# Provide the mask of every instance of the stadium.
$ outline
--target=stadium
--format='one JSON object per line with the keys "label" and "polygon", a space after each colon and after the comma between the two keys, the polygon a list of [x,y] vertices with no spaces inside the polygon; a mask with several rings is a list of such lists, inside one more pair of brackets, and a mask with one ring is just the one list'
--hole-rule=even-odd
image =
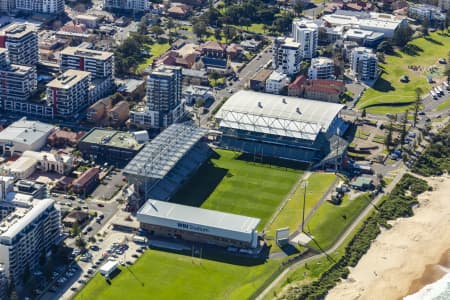
{"label": "stadium", "polygon": [[341,136],[349,126],[339,115],[344,105],[292,97],[247,91],[239,91],[230,97],[215,116],[221,135],[217,140],[219,147],[226,149],[250,154],[256,157],[271,157],[311,164],[316,167],[325,167],[340,164],[348,144]]}
{"label": "stadium", "polygon": [[174,124],[170,126],[144,147],[128,164],[124,169],[123,173],[127,178],[129,183],[132,184],[139,197],[131,198],[128,204],[130,209],[136,210],[143,204],[143,200],[151,199],[168,200],[201,165],[207,160],[211,153],[211,151],[205,140],[206,130],[190,124],[185,123],[183,124]]}

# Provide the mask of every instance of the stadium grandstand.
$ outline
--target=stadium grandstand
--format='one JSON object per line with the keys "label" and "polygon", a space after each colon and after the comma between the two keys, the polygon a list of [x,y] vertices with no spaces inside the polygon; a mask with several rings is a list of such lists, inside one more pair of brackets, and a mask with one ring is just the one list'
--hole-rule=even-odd
{"label": "stadium grandstand", "polygon": [[344,105],[292,97],[247,91],[239,91],[229,98],[215,116],[222,134],[218,141],[218,145],[222,148],[247,153],[255,156],[255,158],[271,157],[307,163],[313,166],[327,168],[339,166],[346,151],[348,143],[340,137],[347,129],[348,125],[339,115]]}
{"label": "stadium grandstand", "polygon": [[144,147],[130,162],[125,168],[123,172],[130,184],[134,185],[134,189],[139,195],[139,197],[131,197],[128,204],[130,209],[138,209],[148,198],[166,201],[178,190],[189,177],[194,172],[210,157],[211,150],[207,144],[205,137],[207,130],[191,124],[183,123],[181,124],[173,124],[166,129]]}

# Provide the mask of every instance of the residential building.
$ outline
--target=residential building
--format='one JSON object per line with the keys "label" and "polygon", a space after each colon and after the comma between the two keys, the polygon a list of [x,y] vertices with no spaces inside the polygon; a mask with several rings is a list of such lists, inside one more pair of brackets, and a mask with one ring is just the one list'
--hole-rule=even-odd
{"label": "residential building", "polygon": [[443,22],[447,16],[443,13],[442,13],[440,8],[432,5],[424,4],[413,4],[415,5],[410,5],[408,8],[408,16],[411,16],[410,17],[421,21],[425,21],[429,22],[429,25],[436,25],[440,22]]}
{"label": "residential building", "polygon": [[130,161],[141,149],[144,146],[136,140],[134,135],[131,133],[119,131],[96,128],[94,128],[85,135],[78,144],[78,150],[82,153],[83,158],[93,160],[101,163],[105,162],[116,165],[122,165]]}
{"label": "residential building", "polygon": [[76,18],[77,22],[81,24],[83,24],[88,28],[97,28],[99,24],[100,20],[101,19],[97,16],[91,15],[77,15]]}
{"label": "residential building", "polygon": [[308,59],[312,58],[316,56],[317,47],[318,43],[318,35],[319,31],[318,25],[314,21],[307,19],[294,19],[292,31],[294,40],[301,45],[301,55],[302,59]]}
{"label": "residential building", "polygon": [[8,49],[10,63],[13,64],[29,66],[35,66],[39,61],[39,54],[37,30],[35,26],[27,23],[23,24],[13,23],[0,32],[0,48],[4,48]]}
{"label": "residential building", "polygon": [[105,98],[99,100],[90,106],[87,110],[86,116],[87,120],[88,121],[93,123],[98,122],[105,118],[107,114],[107,113],[112,107],[112,102],[110,98]]}
{"label": "residential building", "polygon": [[91,76],[89,103],[92,103],[99,99],[106,97],[113,91],[114,85],[114,56],[112,52],[101,51],[88,49],[77,47],[68,47],[60,52],[60,72],[62,73],[70,69],[75,70],[90,72]]}
{"label": "residential building", "polygon": [[218,58],[222,58],[226,57],[226,45],[220,43],[215,41],[207,41],[200,46],[200,50],[203,56]]}
{"label": "residential building", "polygon": [[138,125],[159,130],[165,128],[181,119],[184,115],[184,104],[181,100],[181,90],[182,70],[180,67],[164,66],[160,66],[153,71],[148,77],[147,82],[147,105],[145,110],[141,112],[132,112],[130,115],[132,122]]}
{"label": "residential building", "polygon": [[[15,5],[16,0],[0,0],[0,12],[7,13],[8,13],[12,12],[15,8],[16,3]],[[1,295],[0,294],[0,299],[2,299]],[[0,277],[2,276],[0,272]]]}
{"label": "residential building", "polygon": [[319,58],[314,58],[311,60],[311,64],[308,70],[308,78],[312,80],[319,79],[333,79],[335,78],[334,71],[334,62],[332,59],[324,57],[317,57]]}
{"label": "residential building", "polygon": [[76,179],[72,182],[72,188],[73,192],[84,198],[96,188],[100,182],[99,177],[100,172],[100,168],[96,167],[94,167],[89,169],[84,172]]}
{"label": "residential building", "polygon": [[47,197],[47,185],[45,184],[27,180],[18,180],[14,185],[14,192],[22,194],[29,195],[36,199],[43,199]]}
{"label": "residential building", "polygon": [[288,86],[289,83],[289,79],[287,75],[283,73],[277,72],[279,71],[273,71],[266,81],[266,89],[265,89],[267,93],[277,94],[281,94],[284,88]]}
{"label": "residential building", "polygon": [[350,28],[350,29],[346,31],[343,37],[345,41],[354,41],[363,46],[375,48],[379,43],[384,40],[384,33],[370,31],[368,30],[362,30],[358,28]]}
{"label": "residential building", "polygon": [[107,113],[108,123],[112,125],[120,125],[127,121],[129,117],[129,103],[126,101],[120,101],[109,111]]}
{"label": "residential building", "polygon": [[301,54],[301,44],[295,41],[291,38],[285,38],[281,37],[274,40],[272,50],[273,50],[272,55],[273,55],[272,62],[272,67],[282,73],[289,75],[294,75],[300,71],[300,64],[302,59]]}
{"label": "residential building", "polygon": [[21,154],[27,150],[39,151],[46,143],[48,137],[56,128],[52,125],[36,121],[27,121],[25,117],[10,125],[2,131],[0,133],[0,154],[6,155],[8,152],[11,156],[17,154]]}
{"label": "residential building", "polygon": [[10,282],[15,285],[21,284],[25,272],[32,270],[39,265],[41,255],[51,254],[51,248],[60,241],[61,227],[60,218],[60,212],[52,199],[33,199],[31,196],[16,194],[11,198],[0,202],[0,208],[2,215],[6,215],[0,222],[0,261],[3,265],[3,269]]}
{"label": "residential building", "polygon": [[114,10],[126,10],[141,11],[145,11],[149,9],[149,1],[145,0],[103,0],[103,6],[105,9]]}
{"label": "residential building", "polygon": [[307,81],[307,77],[303,75],[299,75],[294,81],[288,85],[288,96],[292,96],[301,97],[303,94],[303,87],[306,81]]}
{"label": "residential building", "polygon": [[354,76],[360,80],[365,81],[374,80],[377,78],[378,74],[377,58],[371,49],[363,47],[358,47],[353,49],[350,55],[350,62],[351,70]]}
{"label": "residential building", "polygon": [[90,74],[89,72],[73,70],[68,70],[47,84],[47,100],[50,105],[52,105],[54,114],[65,118],[72,118],[82,109],[88,105],[90,78]]}
{"label": "residential building", "polygon": [[16,0],[16,9],[21,11],[37,13],[48,14],[60,14],[64,13],[64,0]]}
{"label": "residential building", "polygon": [[345,85],[343,81],[318,79],[316,80],[307,80],[303,86],[303,97],[307,99],[317,100],[322,101],[328,102],[339,103],[342,95],[345,90]]}
{"label": "residential building", "polygon": [[37,88],[37,78],[36,69],[32,67],[12,64],[11,65],[8,56],[8,50],[4,48],[0,48],[0,80],[2,83],[0,86],[0,107],[6,110],[10,110],[9,108],[13,106],[15,101],[24,102],[31,97]]}
{"label": "residential building", "polygon": [[267,78],[268,79],[269,78],[273,71],[274,70],[266,69],[262,69],[253,76],[250,80],[250,89],[254,90],[255,91],[265,91]]}
{"label": "residential building", "polygon": [[438,5],[441,9],[442,11],[446,11],[450,9],[450,0],[439,0],[439,4]]}
{"label": "residential building", "polygon": [[190,86],[186,88],[183,92],[183,96],[185,100],[186,104],[193,105],[195,104],[198,99],[202,99],[205,102],[212,99],[213,101],[214,97],[211,87],[191,85]]}

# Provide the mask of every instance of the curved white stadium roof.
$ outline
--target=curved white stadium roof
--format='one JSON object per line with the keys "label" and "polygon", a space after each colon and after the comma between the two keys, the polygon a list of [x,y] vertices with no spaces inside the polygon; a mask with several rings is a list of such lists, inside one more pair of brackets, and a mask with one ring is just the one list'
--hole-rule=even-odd
{"label": "curved white stadium roof", "polygon": [[327,131],[330,125],[344,106],[339,104],[293,97],[247,91],[243,90],[238,92],[231,96],[221,108],[215,116],[220,122],[220,127],[230,128],[295,138],[310,140],[315,140],[318,134],[322,131]]}

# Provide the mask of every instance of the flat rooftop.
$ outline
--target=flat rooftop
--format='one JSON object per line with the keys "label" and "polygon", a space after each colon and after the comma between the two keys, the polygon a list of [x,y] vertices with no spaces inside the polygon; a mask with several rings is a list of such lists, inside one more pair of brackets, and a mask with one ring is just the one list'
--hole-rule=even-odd
{"label": "flat rooftop", "polygon": [[139,144],[132,133],[112,130],[96,128],[94,128],[83,137],[80,142],[103,145],[119,148],[129,149],[134,150],[138,150],[143,147],[143,144]]}
{"label": "flat rooftop", "polygon": [[37,121],[29,121],[24,118],[13,123],[2,131],[0,133],[0,142],[15,142],[32,145],[37,141],[44,135],[49,135],[55,127],[52,125],[44,123]]}
{"label": "flat rooftop", "polygon": [[30,33],[35,32],[36,32],[36,28],[34,25],[26,23],[13,23],[0,32],[0,35],[5,35],[9,37],[15,38],[19,38],[19,39]]}
{"label": "flat rooftop", "polygon": [[242,90],[232,95],[221,108],[215,116],[220,122],[220,127],[224,127],[242,130],[309,140],[315,140],[317,136],[321,131],[326,132],[332,122],[343,108],[343,105],[339,104],[286,96]]}
{"label": "flat rooftop", "polygon": [[147,217],[155,217],[161,219],[165,219],[188,223],[202,226],[248,234],[254,231],[260,222],[260,219],[251,217],[227,213],[195,207],[183,205],[167,202],[150,199],[145,203],[137,213],[138,219],[141,222],[146,222]]}
{"label": "flat rooftop", "polygon": [[163,178],[186,154],[198,141],[206,135],[207,129],[201,128],[196,126],[185,124],[172,124],[146,145],[130,162],[124,169],[124,173],[134,175],[156,178]]}
{"label": "flat rooftop", "polygon": [[92,58],[102,60],[106,60],[112,57],[113,53],[111,52],[101,51],[82,48],[76,47],[66,47],[65,49],[61,51],[61,55],[69,55],[83,57]]}
{"label": "flat rooftop", "polygon": [[67,70],[67,71],[60,75],[56,78],[48,83],[47,86],[48,87],[56,88],[61,89],[69,89],[90,76],[89,72],[74,70]]}

